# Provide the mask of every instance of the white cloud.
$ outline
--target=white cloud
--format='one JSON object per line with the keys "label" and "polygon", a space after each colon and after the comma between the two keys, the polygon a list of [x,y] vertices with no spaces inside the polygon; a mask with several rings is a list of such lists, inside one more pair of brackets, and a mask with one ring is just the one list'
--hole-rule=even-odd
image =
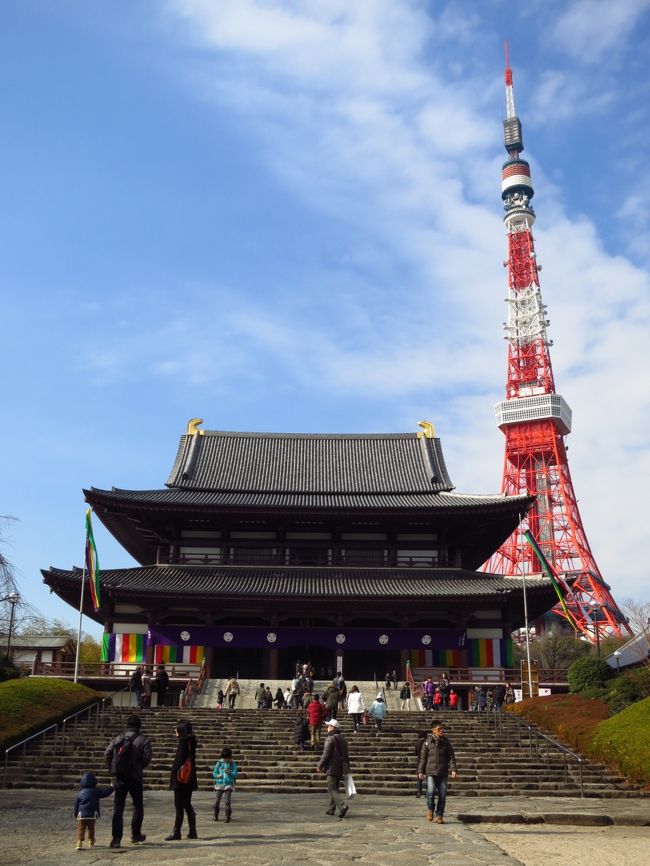
{"label": "white cloud", "polygon": [[564,10],[559,16],[553,30],[553,35],[561,47],[569,54],[577,60],[588,63],[599,63],[607,54],[624,52],[626,40],[644,14],[650,9],[650,0],[576,0],[564,6]]}
{"label": "white cloud", "polygon": [[[444,40],[455,26],[457,43],[468,45],[481,36],[482,20],[445,11],[435,20],[410,3],[276,3],[180,0],[169,7],[188,24],[202,55],[199,93],[222,109],[239,113],[259,137],[268,163],[291,192],[334,219],[364,228],[366,244],[318,275],[320,284],[307,300],[251,305],[244,297],[232,302],[218,332],[204,319],[187,323],[202,351],[186,346],[181,335],[166,335],[167,356],[156,358],[152,371],[169,376],[208,369],[215,380],[229,357],[224,383],[236,369],[237,383],[266,365],[280,365],[286,378],[321,392],[391,400],[396,424],[402,419],[411,428],[420,415],[429,414],[443,436],[452,476],[460,489],[496,489],[504,441],[494,425],[491,405],[503,395],[506,351],[500,324],[505,315],[506,276],[499,266],[506,249],[498,202],[500,126],[480,75],[466,66],[462,83],[435,71],[453,66],[454,53],[443,54]],[[575,433],[569,438],[571,466],[587,532],[606,580],[624,580],[625,594],[639,594],[647,572],[643,555],[634,552],[633,536],[646,500],[637,483],[650,458],[648,376],[633,358],[644,357],[649,323],[647,272],[607,250],[594,225],[541,171],[544,217],[536,227],[537,253],[543,265],[542,291],[549,310],[557,390],[573,405]],[[623,43],[650,3],[578,1],[563,9],[551,34],[559,48],[590,64]],[[545,72],[534,100],[539,122],[610,110],[615,90],[558,67]],[[639,196],[626,199],[618,217],[644,222],[648,217]],[[401,265],[398,285],[380,278],[383,259]],[[187,72],[188,83],[197,84],[195,71]]]}

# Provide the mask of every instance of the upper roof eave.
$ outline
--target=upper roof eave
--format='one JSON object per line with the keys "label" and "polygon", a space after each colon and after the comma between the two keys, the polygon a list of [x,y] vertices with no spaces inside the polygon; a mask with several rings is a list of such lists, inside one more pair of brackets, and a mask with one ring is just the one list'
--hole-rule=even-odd
{"label": "upper roof eave", "polygon": [[86,499],[91,505],[100,504],[127,507],[137,506],[149,509],[215,509],[246,508],[282,510],[304,509],[317,510],[378,510],[389,511],[418,510],[449,511],[466,510],[526,508],[532,501],[532,497],[525,495],[514,496],[454,493],[446,491],[423,493],[419,491],[391,493],[361,494],[329,493],[308,493],[265,491],[184,490],[174,489],[130,490],[115,488],[108,490],[93,488],[83,490]]}

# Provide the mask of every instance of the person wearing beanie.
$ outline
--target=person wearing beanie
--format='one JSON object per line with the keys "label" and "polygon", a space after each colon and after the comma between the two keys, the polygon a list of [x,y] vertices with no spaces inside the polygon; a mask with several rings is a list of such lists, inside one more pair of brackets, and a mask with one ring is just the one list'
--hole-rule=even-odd
{"label": "person wearing beanie", "polygon": [[123,816],[127,795],[131,796],[133,807],[131,826],[131,842],[136,843],[144,842],[146,837],[141,831],[144,816],[143,793],[143,769],[150,764],[152,757],[151,741],[141,733],[141,721],[138,716],[132,715],[127,719],[126,732],[115,737],[105,751],[105,760],[113,781],[115,791],[114,810],[113,814],[111,848],[120,848],[123,831]]}
{"label": "person wearing beanie", "polygon": [[95,775],[91,772],[86,772],[80,780],[80,789],[75,799],[74,808],[74,813],[77,820],[76,850],[82,850],[86,829],[88,832],[88,839],[89,847],[93,848],[95,844],[95,820],[100,817],[100,799],[110,796],[114,791],[113,787],[98,787]]}

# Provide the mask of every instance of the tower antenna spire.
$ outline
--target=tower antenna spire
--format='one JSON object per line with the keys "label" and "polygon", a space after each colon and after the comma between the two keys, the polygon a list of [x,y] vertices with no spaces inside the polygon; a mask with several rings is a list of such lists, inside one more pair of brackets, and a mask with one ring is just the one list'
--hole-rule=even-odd
{"label": "tower antenna spire", "polygon": [[505,73],[506,115],[504,122],[504,142],[506,149],[512,155],[516,157],[523,149],[523,144],[521,124],[516,114],[514,99],[513,81],[512,70],[510,66],[508,41],[505,41],[505,56],[506,60]]}

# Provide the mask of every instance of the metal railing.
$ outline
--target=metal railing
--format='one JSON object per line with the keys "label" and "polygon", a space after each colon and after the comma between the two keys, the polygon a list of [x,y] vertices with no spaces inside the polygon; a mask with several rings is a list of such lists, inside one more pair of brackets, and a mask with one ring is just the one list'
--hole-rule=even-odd
{"label": "metal railing", "polygon": [[54,723],[5,749],[2,786],[6,788],[9,759],[10,754],[16,750],[22,748],[22,760],[24,764],[28,743],[41,738],[41,744],[40,755],[45,754],[49,734],[53,734],[50,753],[55,756],[59,754],[61,749],[65,744],[65,736],[67,727],[78,722],[81,716],[87,715],[90,720],[95,713],[95,729],[99,727],[100,720],[108,703],[112,704],[115,697],[129,690],[128,685],[108,696],[98,699],[89,705],[64,718],[59,722]]}
{"label": "metal railing", "polygon": [[564,777],[565,783],[569,783],[569,759],[577,764],[578,769],[580,796],[584,798],[583,766],[585,759],[551,737],[541,732],[537,728],[514,713],[495,707],[486,707],[486,709],[475,712],[478,722],[485,724],[493,729],[495,733],[504,734],[509,741],[513,739],[513,731],[520,748],[524,748],[527,740],[530,756],[535,756],[536,760],[543,760],[549,768],[551,752],[561,753],[564,759]]}

